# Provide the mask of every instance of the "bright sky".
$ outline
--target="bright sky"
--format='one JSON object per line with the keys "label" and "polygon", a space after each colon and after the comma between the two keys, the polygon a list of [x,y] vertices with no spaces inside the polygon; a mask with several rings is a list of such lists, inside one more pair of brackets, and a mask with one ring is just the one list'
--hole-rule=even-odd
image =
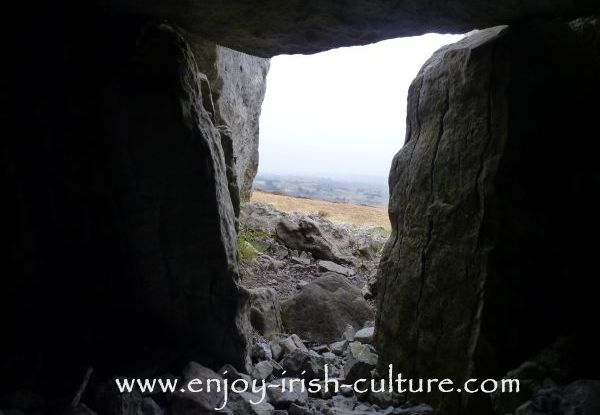
{"label": "bright sky", "polygon": [[267,81],[267,89],[260,120],[259,173],[314,175],[333,178],[348,175],[378,176],[387,177],[393,156],[403,145],[405,133],[406,103],[408,87],[425,61],[440,47],[461,39],[461,35],[428,34],[423,36],[389,40],[366,46],[337,49],[312,55],[283,55],[272,58]]}

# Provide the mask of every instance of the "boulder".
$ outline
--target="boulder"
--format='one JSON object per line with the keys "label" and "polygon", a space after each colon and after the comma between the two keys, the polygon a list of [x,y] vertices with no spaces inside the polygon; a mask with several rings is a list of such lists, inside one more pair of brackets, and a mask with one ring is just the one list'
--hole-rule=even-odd
{"label": "boulder", "polygon": [[366,327],[361,329],[356,332],[354,336],[354,340],[362,343],[371,344],[373,341],[374,331],[374,327],[370,326],[372,327]]}
{"label": "boulder", "polygon": [[[203,383],[192,387],[196,389],[202,388],[202,392],[192,392],[188,391],[184,392],[178,391],[174,394],[169,407],[169,413],[175,415],[208,414],[217,414],[216,408],[221,408],[224,399],[223,384],[223,378],[212,370],[201,365],[195,362],[190,362],[184,369],[182,375],[182,385],[188,385],[191,381],[197,379]],[[220,382],[220,391],[215,383],[211,383],[210,392],[206,384],[208,379],[215,379]]]}
{"label": "boulder", "polygon": [[352,383],[359,379],[368,379],[372,378],[371,372],[376,368],[378,361],[378,356],[374,349],[371,345],[354,342],[349,344],[349,351],[344,368],[345,381],[348,383]]}
{"label": "boulder", "polygon": [[257,362],[259,361],[268,360],[272,359],[272,354],[270,344],[258,342],[253,344],[251,354],[253,361]]}
{"label": "boulder", "polygon": [[287,354],[292,352],[299,348],[298,347],[297,345],[294,341],[291,336],[278,340],[278,344],[281,349],[283,354]]}
{"label": "boulder", "polygon": [[324,375],[324,367],[326,363],[325,359],[318,354],[312,351],[306,351],[299,349],[297,349],[291,353],[286,355],[281,362],[281,365],[288,376],[295,376],[310,380],[313,379],[321,379]]}
{"label": "boulder", "polygon": [[[302,389],[301,385],[297,382],[290,382],[291,378],[282,378],[271,382],[272,387],[267,388],[269,400],[276,409],[287,409],[292,404],[305,405],[308,400],[308,392]],[[283,390],[285,385],[285,391]]]}
{"label": "boulder", "polygon": [[346,340],[340,340],[342,341],[335,342],[330,344],[330,348],[332,352],[333,353],[339,356],[343,354],[346,349],[348,345],[348,341]]}
{"label": "boulder", "polygon": [[252,378],[259,380],[264,380],[270,377],[274,370],[274,368],[270,361],[265,360],[260,362],[255,365],[251,373]]}
{"label": "boulder", "polygon": [[244,392],[240,393],[230,393],[226,409],[226,411],[230,411],[234,415],[272,415],[274,408],[266,399],[262,400],[262,394],[249,392]]}
{"label": "boulder", "polygon": [[284,352],[284,350],[280,344],[278,340],[277,342],[276,339],[275,339],[270,342],[271,353],[272,355],[272,359],[276,361],[279,361],[282,356]]}
{"label": "boulder", "polygon": [[250,320],[253,327],[264,337],[268,338],[283,331],[281,317],[281,313],[279,299],[277,293],[271,288],[256,288],[250,290]]}
{"label": "boulder", "polygon": [[319,226],[315,221],[307,217],[303,217],[296,223],[286,218],[282,218],[276,226],[276,235],[288,248],[300,251],[305,251],[311,253],[314,258],[332,261],[338,263],[349,263],[348,258],[344,257],[333,243],[323,235]]}
{"label": "boulder", "polygon": [[376,275],[371,275],[373,276],[369,277],[367,281],[361,290],[362,295],[366,299],[370,299],[376,296],[377,294],[377,280]]}
{"label": "boulder", "polygon": [[320,270],[337,273],[348,277],[354,275],[355,272],[351,269],[335,263],[335,262],[323,260],[318,260],[317,264]]}
{"label": "boulder", "polygon": [[[591,95],[600,93],[599,71],[591,53],[567,25],[560,22],[531,22],[509,27],[497,27],[475,32],[456,43],[440,49],[425,63],[409,88],[406,141],[393,161],[389,179],[392,234],[383,251],[378,274],[376,345],[381,370],[392,364],[410,378],[449,378],[458,383],[470,378],[499,378],[537,352],[563,332],[577,332],[586,339],[577,355],[583,367],[597,360],[587,333],[598,328],[598,320],[592,318],[595,300],[584,292],[594,291],[587,276],[594,266],[589,246],[565,244],[567,240],[584,240],[587,228],[599,229],[588,192],[599,175],[589,155],[595,144],[563,145],[565,137],[583,137],[595,130],[592,112],[600,113],[600,102]],[[490,397],[479,394],[454,394],[430,393],[426,398],[442,412],[478,412],[478,408],[490,406]],[[553,202],[557,189],[561,189],[560,201]],[[563,223],[564,216],[578,223]]]}
{"label": "boulder", "polygon": [[287,330],[297,333],[304,338],[321,343],[329,343],[340,340],[348,325],[357,329],[363,326],[367,321],[372,320],[374,316],[373,312],[362,296],[359,289],[348,282],[342,275],[335,273],[326,273],[306,286],[295,296],[282,303],[282,316],[284,324]]}
{"label": "boulder", "polygon": [[304,351],[308,351],[308,349],[304,343],[301,339],[297,334],[291,334],[289,337],[294,343],[297,348]]}
{"label": "boulder", "polygon": [[350,342],[354,341],[354,337],[356,332],[355,328],[351,325],[347,324],[342,334],[342,338],[349,342]]}

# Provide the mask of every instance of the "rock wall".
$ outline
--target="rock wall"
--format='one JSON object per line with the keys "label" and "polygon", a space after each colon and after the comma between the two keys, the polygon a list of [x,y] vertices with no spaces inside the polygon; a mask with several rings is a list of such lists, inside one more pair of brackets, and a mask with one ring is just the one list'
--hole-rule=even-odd
{"label": "rock wall", "polygon": [[206,75],[214,103],[215,113],[215,123],[219,126],[226,126],[231,133],[233,162],[235,168],[241,200],[246,202],[250,198],[253,182],[258,166],[259,121],[262,103],[266,89],[266,78],[269,67],[269,60],[241,53],[200,39],[193,36],[192,46],[200,71]]}
{"label": "rock wall", "polygon": [[[104,376],[166,373],[192,358],[216,368],[227,361],[243,369],[249,362],[246,337],[248,327],[245,291],[238,284],[234,217],[220,135],[204,105],[206,101],[194,55],[182,34],[170,25],[148,22],[144,19],[99,12],[76,19],[56,7],[40,15],[35,31],[23,33],[16,43],[20,59],[11,96],[15,114],[13,120],[20,131],[8,144],[10,188],[14,210],[5,229],[12,243],[9,272],[3,272],[1,293],[2,349],[0,356],[0,385],[4,397],[24,386],[44,396],[52,396],[57,413],[64,408],[62,399],[71,400],[87,366],[94,367],[98,380]],[[46,46],[31,54],[30,46],[39,40],[38,31],[46,32]]]}
{"label": "rock wall", "polygon": [[[593,119],[600,107],[593,94],[598,94],[600,82],[592,51],[581,43],[565,24],[540,22],[509,28],[498,27],[474,33],[458,43],[441,49],[424,65],[409,89],[406,143],[394,159],[390,175],[390,216],[393,231],[380,263],[376,340],[382,369],[391,363],[410,378],[449,378],[456,382],[472,378],[498,378],[536,353],[561,334],[584,338],[599,325],[592,317],[591,284],[585,270],[593,268],[592,249],[583,241],[600,228],[596,217],[599,171],[590,154],[597,152],[598,142],[586,140],[597,131]],[[423,397],[437,403],[444,413],[490,413],[489,398],[456,393]],[[580,356],[590,373],[594,373],[590,341],[580,341]]]}

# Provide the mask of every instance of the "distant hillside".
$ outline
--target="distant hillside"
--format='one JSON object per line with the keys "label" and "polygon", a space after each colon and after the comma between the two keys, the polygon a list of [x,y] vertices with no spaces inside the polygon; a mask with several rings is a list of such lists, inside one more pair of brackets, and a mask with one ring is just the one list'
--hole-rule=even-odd
{"label": "distant hillside", "polygon": [[359,178],[337,179],[287,175],[259,174],[254,181],[254,188],[272,193],[278,193],[286,195],[305,197],[335,202],[374,206],[387,206],[388,200],[388,187],[386,178]]}
{"label": "distant hillside", "polygon": [[312,199],[304,197],[296,197],[264,192],[256,189],[252,194],[251,202],[256,203],[263,203],[272,205],[278,210],[289,213],[296,212],[308,214],[317,214],[333,222],[340,223],[347,223],[355,225],[365,225],[380,228],[386,236],[390,230],[390,225],[387,208],[380,206],[371,206],[334,202]]}

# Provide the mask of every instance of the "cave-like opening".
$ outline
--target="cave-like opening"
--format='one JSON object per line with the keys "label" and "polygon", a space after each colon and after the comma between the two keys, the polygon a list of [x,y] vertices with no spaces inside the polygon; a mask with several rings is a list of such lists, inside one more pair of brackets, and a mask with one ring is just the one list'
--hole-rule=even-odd
{"label": "cave-like opening", "polygon": [[[257,175],[254,181],[252,195],[241,206],[238,239],[238,256],[241,284],[250,290],[251,321],[259,336],[266,337],[258,344],[277,344],[292,335],[314,348],[329,350],[335,342],[353,340],[373,343],[373,328],[376,308],[378,264],[391,231],[388,213],[388,177],[393,159],[402,146],[406,135],[407,101],[410,86],[419,71],[436,50],[463,37],[459,35],[428,34],[421,37],[394,39],[367,46],[336,49],[312,55],[283,55],[272,58],[266,81],[266,93],[261,108]],[[332,356],[334,373],[343,374],[345,358]]]}

